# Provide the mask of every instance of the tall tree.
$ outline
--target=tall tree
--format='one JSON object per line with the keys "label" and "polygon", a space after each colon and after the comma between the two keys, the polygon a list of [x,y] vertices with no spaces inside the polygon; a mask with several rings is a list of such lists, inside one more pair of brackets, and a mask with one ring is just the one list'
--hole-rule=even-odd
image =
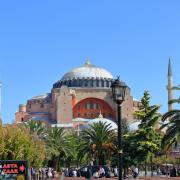
{"label": "tall tree", "polygon": [[147,172],[146,166],[147,162],[150,162],[156,152],[157,153],[160,149],[161,137],[159,133],[157,131],[157,125],[160,119],[160,114],[158,111],[160,107],[156,105],[150,105],[150,95],[148,91],[145,91],[143,96],[141,100],[141,105],[138,111],[135,112],[135,115],[140,121],[139,129],[133,134],[135,139],[137,139],[137,153],[139,156],[139,161],[144,162],[145,164],[145,174],[146,176]]}
{"label": "tall tree", "polygon": [[81,143],[79,147],[79,158],[81,158],[85,156],[89,157],[89,161],[93,159],[94,159],[94,162],[99,165],[104,165],[107,159],[108,160],[109,160],[112,153],[115,149],[114,140],[116,135],[114,130],[112,130],[111,125],[106,123],[100,122],[99,122],[91,125],[90,124],[90,128],[84,130],[81,135],[81,139],[82,139]]}
{"label": "tall tree", "polygon": [[47,147],[47,153],[51,155],[52,163],[52,164],[57,171],[59,163],[59,162],[62,155],[68,156],[66,155],[71,154],[71,151],[69,147],[69,143],[67,138],[66,135],[65,130],[62,128],[55,127],[53,128],[49,128],[46,136],[45,139]]}

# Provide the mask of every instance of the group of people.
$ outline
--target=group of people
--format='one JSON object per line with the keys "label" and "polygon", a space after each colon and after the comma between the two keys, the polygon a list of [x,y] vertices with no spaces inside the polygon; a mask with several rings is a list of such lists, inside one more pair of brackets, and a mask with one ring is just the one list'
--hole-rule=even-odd
{"label": "group of people", "polygon": [[39,179],[53,178],[57,177],[57,173],[54,169],[49,167],[47,168],[42,168],[36,169],[32,167],[31,170],[31,174],[30,172],[31,176],[31,179],[34,180],[38,178]]}
{"label": "group of people", "polygon": [[180,167],[177,167],[173,165],[173,166],[164,165],[164,167],[163,165],[160,169],[159,167],[158,170],[157,174],[167,175],[168,176],[173,177],[180,176]]}
{"label": "group of people", "polygon": [[85,174],[84,175],[86,179],[88,179],[92,177],[96,179],[99,178],[100,178],[107,177],[105,178],[117,177],[118,175],[118,171],[117,167],[112,168],[114,167],[102,166],[88,166],[90,167],[85,167],[84,172]]}

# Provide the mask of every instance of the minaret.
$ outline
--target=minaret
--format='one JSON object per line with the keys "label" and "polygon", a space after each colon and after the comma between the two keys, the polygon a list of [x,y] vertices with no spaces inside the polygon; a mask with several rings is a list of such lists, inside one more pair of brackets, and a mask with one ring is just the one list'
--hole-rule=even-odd
{"label": "minaret", "polygon": [[0,123],[2,123],[2,82],[0,80]]}
{"label": "minaret", "polygon": [[[168,102],[171,100],[173,99],[173,88],[172,90],[173,86],[172,72],[171,65],[171,61],[169,57],[168,71],[168,83],[167,87],[168,93]],[[170,104],[168,103],[168,111],[173,110],[173,104]]]}

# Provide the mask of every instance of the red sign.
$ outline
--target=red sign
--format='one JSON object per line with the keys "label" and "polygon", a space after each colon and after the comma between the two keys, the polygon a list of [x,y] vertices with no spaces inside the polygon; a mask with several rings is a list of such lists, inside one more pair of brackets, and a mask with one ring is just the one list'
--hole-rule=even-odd
{"label": "red sign", "polygon": [[0,159],[0,179],[5,177],[7,175],[12,175],[13,177],[17,175],[17,176],[22,175],[24,178],[25,176],[27,180],[28,178],[28,165],[27,161],[1,161]]}

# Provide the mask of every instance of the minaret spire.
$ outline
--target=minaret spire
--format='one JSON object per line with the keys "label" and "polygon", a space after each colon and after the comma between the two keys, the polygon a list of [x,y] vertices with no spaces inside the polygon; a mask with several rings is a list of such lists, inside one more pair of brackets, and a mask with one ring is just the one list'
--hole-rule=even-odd
{"label": "minaret spire", "polygon": [[[168,92],[168,102],[173,99],[173,81],[172,74],[171,61],[169,57],[168,70],[168,84],[167,88]],[[173,105],[168,103],[168,111],[173,110]]]}
{"label": "minaret spire", "polygon": [[171,61],[169,57],[168,71],[168,76],[172,76],[172,74]]}

